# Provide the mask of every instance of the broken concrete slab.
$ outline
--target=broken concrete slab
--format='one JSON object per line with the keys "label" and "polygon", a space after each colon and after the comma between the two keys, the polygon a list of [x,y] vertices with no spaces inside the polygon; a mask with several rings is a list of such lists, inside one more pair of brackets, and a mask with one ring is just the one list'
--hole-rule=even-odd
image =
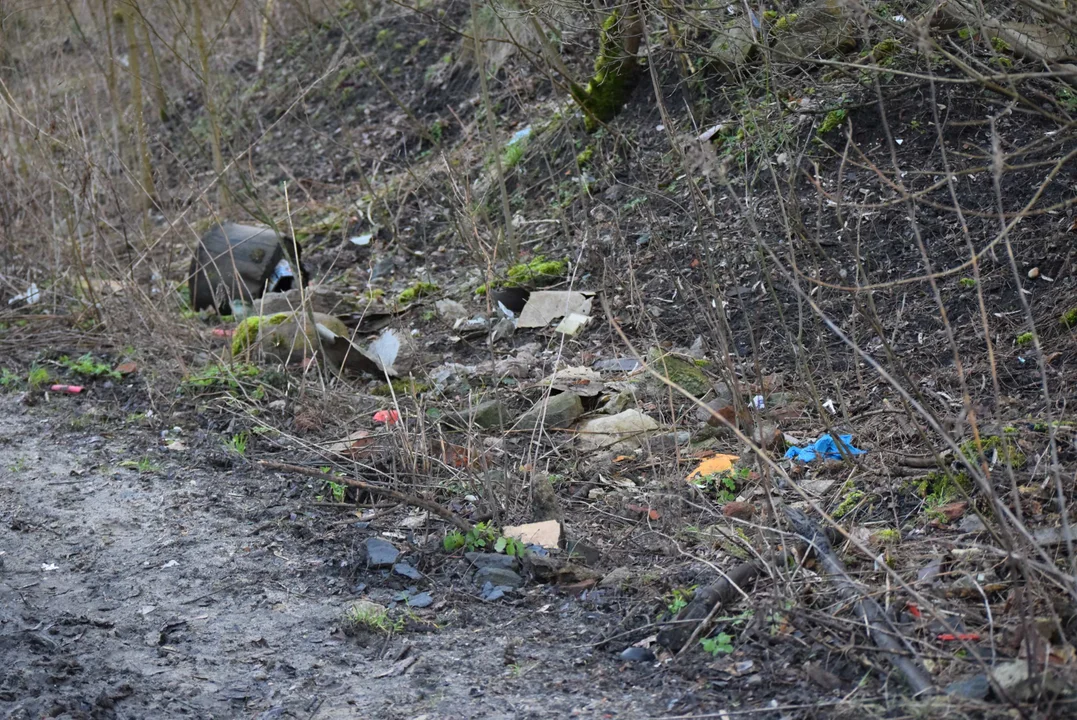
{"label": "broken concrete slab", "polygon": [[545,548],[555,548],[559,547],[561,532],[561,524],[556,520],[548,520],[540,522],[530,523],[514,526],[505,526],[502,532],[505,537],[516,539],[526,545],[538,545]]}
{"label": "broken concrete slab", "polygon": [[654,419],[635,409],[629,409],[614,415],[598,417],[587,420],[577,427],[577,446],[584,451],[608,448],[615,452],[627,452],[639,447],[643,439],[660,427]]}
{"label": "broken concrete slab", "polygon": [[547,428],[566,428],[577,418],[583,414],[583,406],[580,397],[573,393],[565,392],[551,396],[546,400],[540,401],[520,417],[515,426],[518,429],[532,429],[541,425]]}
{"label": "broken concrete slab", "polygon": [[517,323],[517,328],[535,328],[546,327],[554,320],[575,313],[589,317],[592,303],[591,297],[580,292],[572,291],[536,291],[531,293],[521,313]]}

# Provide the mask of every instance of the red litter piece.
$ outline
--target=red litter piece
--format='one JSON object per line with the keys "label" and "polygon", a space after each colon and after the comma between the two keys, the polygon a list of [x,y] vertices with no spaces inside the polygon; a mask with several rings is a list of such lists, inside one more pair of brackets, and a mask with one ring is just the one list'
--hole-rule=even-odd
{"label": "red litter piece", "polygon": [[213,328],[212,333],[214,336],[223,337],[232,337],[234,333],[234,329],[218,328]]}
{"label": "red litter piece", "polygon": [[84,386],[70,385],[57,384],[50,387],[50,391],[59,393],[74,394],[79,394],[84,390]]}
{"label": "red litter piece", "polygon": [[397,423],[399,420],[399,412],[395,410],[379,410],[374,415],[372,420],[376,423],[382,423],[390,425]]}

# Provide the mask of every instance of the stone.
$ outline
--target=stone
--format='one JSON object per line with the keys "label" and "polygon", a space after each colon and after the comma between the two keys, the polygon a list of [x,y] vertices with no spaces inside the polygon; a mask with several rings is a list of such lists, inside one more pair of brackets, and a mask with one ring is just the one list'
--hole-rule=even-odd
{"label": "stone", "polygon": [[713,389],[710,381],[700,368],[692,361],[668,354],[664,354],[653,348],[648,357],[648,362],[652,369],[683,389],[694,397],[701,397]]}
{"label": "stone", "polygon": [[523,524],[516,526],[505,526],[502,531],[504,537],[517,539],[525,545],[537,545],[547,548],[555,548],[559,547],[561,532],[561,524],[556,520],[547,520],[540,522]]}
{"label": "stone", "polygon": [[451,324],[455,323],[457,320],[466,319],[470,314],[462,304],[454,300],[448,299],[437,300],[435,304],[436,310],[439,316],[447,320]]}
{"label": "stone", "polygon": [[393,573],[414,580],[420,580],[424,577],[417,569],[406,563],[398,563],[393,565]]}
{"label": "stone", "polygon": [[533,429],[541,425],[547,428],[566,428],[584,412],[581,398],[573,393],[566,392],[551,396],[545,401],[539,402],[520,417],[516,424],[516,428],[524,430]]}
{"label": "stone", "polygon": [[840,0],[820,0],[797,8],[797,13],[790,13],[778,19],[774,24],[772,31],[776,38],[773,48],[779,54],[778,61],[793,61],[811,56],[830,57],[854,51],[857,45],[855,24]]}
{"label": "stone", "polygon": [[477,568],[497,568],[513,570],[519,568],[519,562],[517,558],[512,556],[492,553],[474,552],[465,552],[465,559],[472,565]]}
{"label": "stone", "polygon": [[586,420],[577,427],[577,445],[583,452],[603,448],[609,448],[614,452],[627,452],[639,447],[648,434],[658,429],[659,425],[654,419],[635,409],[629,409],[615,415],[598,417]]}
{"label": "stone", "polygon": [[619,657],[623,660],[631,662],[649,662],[655,660],[656,656],[650,649],[636,646],[632,646],[624,650]]}
{"label": "stone", "polygon": [[407,598],[407,605],[410,607],[419,609],[429,607],[433,602],[433,598],[429,592],[423,592]]}
{"label": "stone", "polygon": [[710,62],[713,68],[729,79],[734,78],[739,70],[750,60],[755,53],[756,47],[752,26],[752,21],[750,15],[744,14],[725,25],[712,42],[710,48]]}
{"label": "stone", "polygon": [[782,441],[783,435],[777,424],[772,421],[763,421],[755,426],[752,431],[752,441],[758,446],[765,449],[771,449],[778,446]]}
{"label": "stone", "polygon": [[633,575],[630,569],[626,567],[618,567],[606,574],[599,583],[599,588],[606,588],[619,589],[629,585],[633,579]]}
{"label": "stone", "polygon": [[375,537],[368,537],[365,542],[365,546],[367,557],[367,567],[371,569],[389,567],[393,566],[401,552],[390,542],[381,538]]}
{"label": "stone", "polygon": [[330,315],[341,310],[344,303],[343,297],[338,293],[323,287],[313,286],[301,289],[296,287],[285,292],[277,292],[267,293],[259,300],[254,303],[255,315],[272,315],[278,313],[290,313],[304,307],[304,299],[309,307],[315,312]]}
{"label": "stone", "polygon": [[484,567],[478,569],[475,575],[474,580],[475,584],[482,586],[488,583],[495,587],[506,587],[515,589],[521,587],[524,582],[522,577],[512,570],[506,568],[490,567]]}
{"label": "stone", "polygon": [[518,319],[517,328],[536,328],[545,327],[552,321],[574,313],[589,316],[592,302],[591,297],[582,293],[573,291],[537,291],[531,293]]}
{"label": "stone", "polygon": [[471,407],[465,414],[457,413],[449,413],[441,420],[445,424],[465,430],[473,425],[482,429],[493,429],[512,424],[512,413],[501,400],[493,400],[485,401]]}
{"label": "stone", "polygon": [[727,502],[722,508],[723,516],[746,521],[750,520],[755,513],[755,508],[750,503],[742,502]]}
{"label": "stone", "polygon": [[661,455],[674,453],[678,447],[687,445],[690,441],[691,436],[689,432],[685,431],[677,431],[656,435],[650,438],[645,444],[651,454]]}

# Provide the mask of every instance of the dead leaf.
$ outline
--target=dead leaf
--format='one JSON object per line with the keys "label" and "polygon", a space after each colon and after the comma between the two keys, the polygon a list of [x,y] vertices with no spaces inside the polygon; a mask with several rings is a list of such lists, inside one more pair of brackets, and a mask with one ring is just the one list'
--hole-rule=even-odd
{"label": "dead leaf", "polygon": [[732,469],[734,463],[739,460],[739,456],[723,454],[717,454],[700,463],[697,467],[687,478],[689,481],[698,476],[703,477],[718,473],[726,472]]}
{"label": "dead leaf", "polygon": [[351,459],[357,459],[362,456],[369,455],[369,449],[377,440],[366,430],[359,430],[341,441],[335,443],[327,448],[327,452]]}

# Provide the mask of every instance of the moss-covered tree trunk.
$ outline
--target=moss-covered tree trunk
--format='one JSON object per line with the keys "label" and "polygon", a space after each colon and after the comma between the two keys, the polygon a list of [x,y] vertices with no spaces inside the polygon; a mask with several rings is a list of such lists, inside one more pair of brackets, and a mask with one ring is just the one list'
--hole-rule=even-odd
{"label": "moss-covered tree trunk", "polygon": [[620,112],[639,79],[641,68],[637,56],[642,37],[643,27],[641,19],[637,11],[633,9],[627,13],[618,9],[607,17],[601,28],[599,54],[595,64],[595,72],[585,88],[574,84],[571,89],[573,97],[586,114],[586,127],[590,131],[611,120]]}

